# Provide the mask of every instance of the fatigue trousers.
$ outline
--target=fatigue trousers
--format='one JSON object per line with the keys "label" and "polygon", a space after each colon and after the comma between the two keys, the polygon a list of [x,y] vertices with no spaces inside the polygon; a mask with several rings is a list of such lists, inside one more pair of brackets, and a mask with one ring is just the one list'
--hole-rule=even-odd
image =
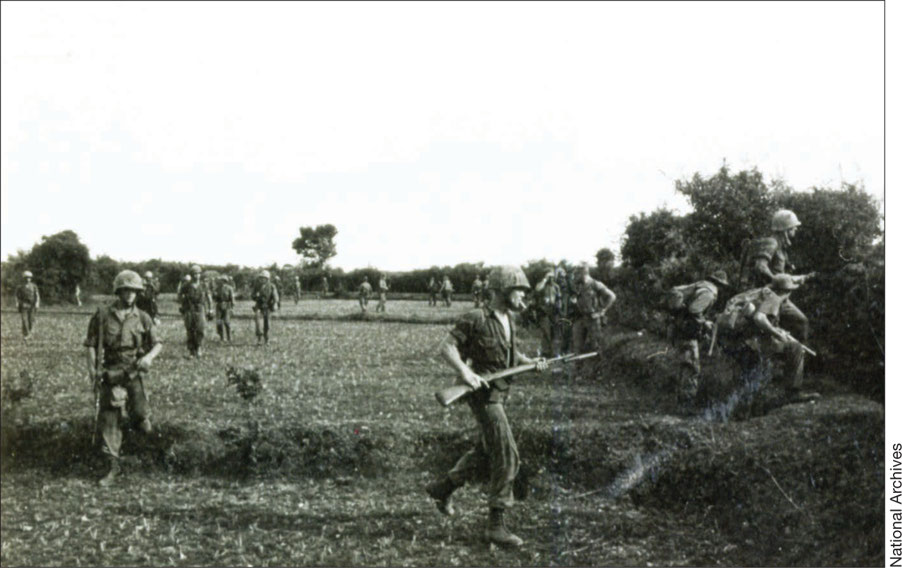
{"label": "fatigue trousers", "polygon": [[264,341],[268,342],[270,326],[270,320],[271,310],[265,308],[255,307],[254,311],[255,333],[258,340],[262,337]]}
{"label": "fatigue trousers", "polygon": [[450,307],[452,304],[452,294],[449,292],[442,292],[442,298],[444,302],[446,307]]}
{"label": "fatigue trousers", "polygon": [[504,509],[512,506],[514,502],[513,483],[519,470],[519,456],[514,438],[504,411],[503,402],[488,402],[485,396],[470,396],[468,402],[480,428],[479,438],[475,446],[463,455],[448,473],[449,479],[456,485],[462,485],[468,482],[484,481],[488,477],[487,490],[489,507],[493,509]]}
{"label": "fatigue trousers", "polygon": [[787,330],[799,341],[807,344],[809,329],[809,320],[801,310],[792,303],[790,299],[786,299],[782,304],[779,312],[780,326]]}
{"label": "fatigue trousers", "polygon": [[35,318],[35,314],[36,310],[34,306],[27,307],[20,307],[19,311],[21,319],[23,336],[25,337],[29,337],[33,329]]}
{"label": "fatigue trousers", "polygon": [[205,313],[201,310],[193,310],[185,313],[184,318],[187,335],[187,345],[188,349],[191,354],[197,354],[203,343],[205,326]]}
{"label": "fatigue trousers", "polygon": [[364,296],[360,296],[359,299],[359,304],[363,312],[367,311],[368,302],[369,298]]}
{"label": "fatigue trousers", "polygon": [[539,324],[542,336],[541,350],[543,357],[555,357],[561,355],[561,323],[560,318],[551,314],[542,314],[539,320]]}
{"label": "fatigue trousers", "polygon": [[100,386],[100,409],[97,426],[101,435],[102,453],[118,458],[120,453],[123,434],[122,429],[123,422],[127,420],[136,425],[141,424],[145,419],[149,419],[150,413],[148,402],[144,391],[142,374],[138,374],[120,386],[126,389],[128,397],[124,411],[111,405],[113,385],[105,382]]}
{"label": "fatigue trousers", "polygon": [[375,312],[386,312],[386,305],[387,295],[384,293],[379,293],[379,301],[376,308]]}
{"label": "fatigue trousers", "polygon": [[[571,348],[574,353],[579,354],[596,351],[601,355],[602,333],[601,321],[600,317],[583,316],[574,320],[572,324],[572,337]],[[589,360],[576,361],[577,372],[581,375],[586,373],[595,366],[595,361]]]}
{"label": "fatigue trousers", "polygon": [[431,306],[436,306],[437,304],[437,297],[438,297],[436,292],[430,292],[429,297],[428,304]]}
{"label": "fatigue trousers", "polygon": [[783,373],[782,382],[784,387],[789,390],[799,390],[802,385],[804,370],[804,351],[800,342],[791,340],[786,342],[771,338],[758,337],[752,344],[753,348],[757,349],[762,359],[780,359],[783,364]]}
{"label": "fatigue trousers", "polygon": [[480,307],[481,301],[481,294],[479,293],[474,293],[474,307],[476,308]]}
{"label": "fatigue trousers", "polygon": [[231,329],[230,325],[231,307],[217,306],[216,310],[217,316],[217,332],[221,340],[224,337],[231,342]]}

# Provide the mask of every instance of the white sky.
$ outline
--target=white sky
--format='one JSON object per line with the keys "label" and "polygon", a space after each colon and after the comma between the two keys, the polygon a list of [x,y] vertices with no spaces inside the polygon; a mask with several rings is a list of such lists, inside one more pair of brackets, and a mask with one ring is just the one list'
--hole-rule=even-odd
{"label": "white sky", "polygon": [[673,191],[673,181],[698,171],[710,176],[725,159],[734,171],[755,166],[769,178],[778,176],[797,189],[859,180],[879,198],[883,193],[883,5],[877,2],[723,3],[229,3],[2,3],[2,258],[62,229],[74,229],[94,253],[132,261],[152,258],[251,265],[297,262],[290,245],[300,226],[333,223],[339,231],[334,265],[350,269],[369,265],[393,271],[470,261],[520,263],[536,258],[590,260],[601,246],[616,251],[629,215],[663,206],[685,210],[685,201]]}

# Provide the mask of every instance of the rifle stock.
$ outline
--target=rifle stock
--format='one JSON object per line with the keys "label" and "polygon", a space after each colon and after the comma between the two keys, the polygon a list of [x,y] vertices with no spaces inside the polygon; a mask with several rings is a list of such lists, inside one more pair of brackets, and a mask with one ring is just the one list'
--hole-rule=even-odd
{"label": "rifle stock", "polygon": [[[435,398],[442,406],[447,407],[462,398],[476,391],[468,385],[456,384],[435,392]],[[535,364],[524,364],[483,376],[484,381],[491,383],[496,380],[521,374],[535,370]],[[579,355],[565,355],[550,359],[545,362],[551,364],[567,362],[571,362],[596,356],[598,352],[593,352]]]}

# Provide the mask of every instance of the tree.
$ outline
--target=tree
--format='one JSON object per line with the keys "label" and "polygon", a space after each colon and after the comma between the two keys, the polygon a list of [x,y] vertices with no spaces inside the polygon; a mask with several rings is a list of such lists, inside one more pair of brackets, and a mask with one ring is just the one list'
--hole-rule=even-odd
{"label": "tree", "polygon": [[596,271],[600,278],[604,281],[610,280],[614,266],[615,254],[609,248],[603,248],[596,252]]}
{"label": "tree", "polygon": [[81,243],[77,234],[69,229],[50,236],[43,236],[41,242],[36,244],[24,259],[24,267],[34,272],[34,282],[38,285],[43,302],[50,304],[62,301],[72,301],[75,285],[83,285],[89,275],[91,260],[88,247]]}
{"label": "tree", "polygon": [[649,214],[643,212],[638,216],[631,216],[625,232],[625,236],[621,248],[621,256],[624,262],[636,268],[648,265],[657,266],[664,260],[674,263],[688,255],[688,247],[685,241],[685,217],[675,215],[672,211],[661,208]]}
{"label": "tree", "polygon": [[337,254],[334,238],[337,234],[337,230],[333,224],[327,224],[314,227],[300,227],[300,237],[295,239],[292,244],[292,248],[318,270],[322,270],[327,266],[328,260]]}

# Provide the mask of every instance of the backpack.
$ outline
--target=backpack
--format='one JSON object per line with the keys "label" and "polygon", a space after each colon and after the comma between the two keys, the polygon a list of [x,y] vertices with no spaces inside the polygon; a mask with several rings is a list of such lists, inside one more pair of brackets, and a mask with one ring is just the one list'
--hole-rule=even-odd
{"label": "backpack", "polygon": [[716,316],[715,324],[720,332],[734,333],[742,330],[746,325],[749,316],[754,312],[755,306],[754,301],[760,297],[763,288],[756,288],[741,293],[729,299],[721,313]]}
{"label": "backpack", "polygon": [[695,288],[695,283],[685,285],[675,286],[669,289],[664,298],[663,303],[665,308],[669,311],[674,313],[679,312],[685,307],[687,300],[691,298]]}

